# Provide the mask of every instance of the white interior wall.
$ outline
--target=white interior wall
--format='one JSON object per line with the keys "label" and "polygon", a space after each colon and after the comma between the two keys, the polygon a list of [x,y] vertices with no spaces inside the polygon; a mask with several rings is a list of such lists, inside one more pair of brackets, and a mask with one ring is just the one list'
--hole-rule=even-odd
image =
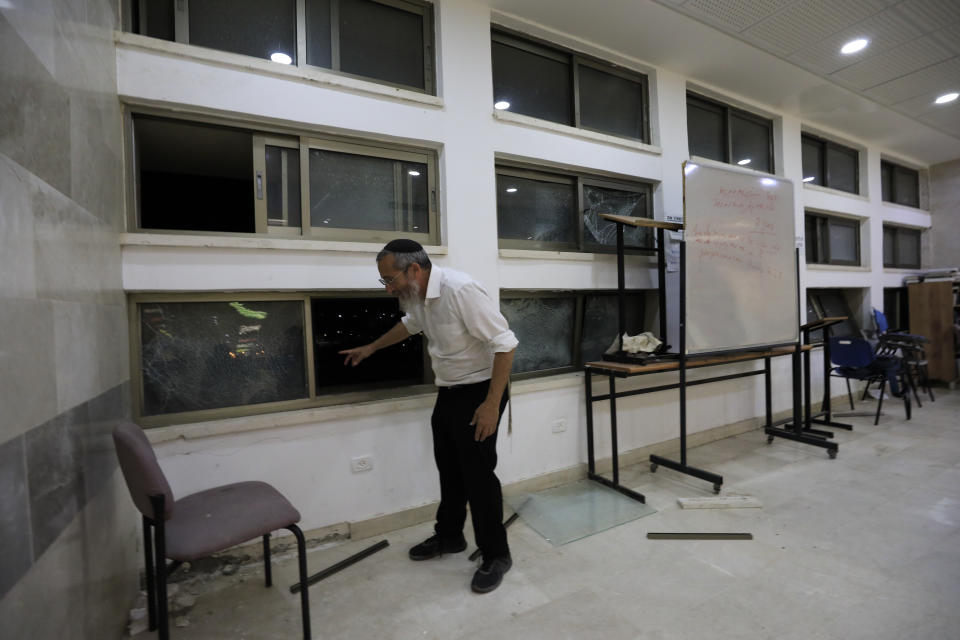
{"label": "white interior wall", "polygon": [[[297,76],[295,69],[272,72],[268,64],[243,65],[227,54],[210,54],[210,62],[183,55],[177,47],[126,36],[118,46],[118,92],[127,103],[232,117],[256,127],[258,122],[290,124],[304,131],[326,131],[422,144],[440,150],[442,246],[435,251],[437,262],[470,272],[493,293],[502,288],[588,288],[616,286],[615,261],[609,256],[497,252],[495,157],[511,157],[639,178],[655,182],[655,217],[682,215],[681,161],[688,159],[685,108],[686,80],[679,74],[622,57],[614,60],[650,74],[652,144],[631,147],[557,126],[521,124],[493,116],[491,105],[490,9],[484,1],[444,0],[436,3],[440,99],[390,91],[359,81],[335,84]],[[439,499],[428,428],[431,397],[405,401],[385,401],[358,408],[356,416],[328,408],[150,430],[162,463],[178,496],[223,482],[255,477],[275,484],[302,511],[304,527],[312,528],[396,512]],[[357,245],[348,250],[308,242],[295,249],[286,242],[211,241],[212,247],[182,239],[155,240],[128,236],[124,242],[124,286],[127,291],[194,291],[371,288],[375,283],[374,255],[380,246]],[[881,306],[883,286],[899,286],[903,273],[882,270],[882,222],[928,227],[928,213],[880,202],[879,150],[863,139],[848,141],[867,150],[861,157],[867,180],[860,197],[802,185],[799,132],[806,124],[762,104],[753,107],[776,118],[778,174],[795,182],[797,235],[802,237],[804,206],[865,218],[864,268],[808,268],[801,264],[801,290],[811,287],[866,288],[868,305]],[[502,422],[499,444],[501,480],[508,483],[576,466],[587,460],[582,375],[568,375],[514,384],[512,434]],[[690,388],[687,422],[691,433],[763,415],[763,379],[758,377]],[[621,452],[678,436],[679,411],[674,391],[623,399],[619,415]],[[774,410],[790,406],[789,358],[774,361]],[[600,47],[499,16],[499,22],[596,54]],[[627,286],[655,287],[655,262],[633,258]],[[609,451],[609,420],[605,403],[596,404],[597,455]],[[351,474],[351,457],[373,455],[373,471]],[[664,384],[673,378],[659,374],[625,384]],[[820,396],[820,354],[814,354],[815,399]],[[716,86],[714,92],[736,104],[744,101]],[[566,430],[555,434],[552,424],[565,420]],[[759,366],[755,364],[728,366],[729,372]]]}

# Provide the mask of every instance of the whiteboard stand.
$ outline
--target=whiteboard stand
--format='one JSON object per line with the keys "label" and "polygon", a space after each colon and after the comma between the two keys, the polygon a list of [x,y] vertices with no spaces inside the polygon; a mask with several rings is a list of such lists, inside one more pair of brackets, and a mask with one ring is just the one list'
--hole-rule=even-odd
{"label": "whiteboard stand", "polygon": [[[803,380],[803,389],[801,389],[801,343],[797,341],[792,358],[793,417],[777,423],[784,426],[780,427],[770,422],[769,414],[765,431],[769,445],[778,437],[826,449],[830,459],[834,459],[838,451],[838,443],[827,440],[835,435],[831,432],[813,429],[811,425],[812,419],[810,404],[809,335],[810,329],[824,328],[825,336],[829,334],[829,326],[843,320],[828,323],[816,322],[800,327],[799,320],[799,295],[797,301],[797,325],[801,330],[808,345],[804,353]],[[795,276],[799,292],[799,247],[795,251]],[[801,395],[805,396],[806,418],[802,417],[802,407],[804,403]],[[829,422],[831,426],[845,427],[846,425]],[[829,362],[829,345],[824,360]],[[829,375],[826,379],[827,388],[829,388]],[[766,393],[770,394],[770,389],[768,384]]]}
{"label": "whiteboard stand", "polygon": [[687,451],[686,396],[687,382],[686,377],[687,363],[686,340],[686,277],[685,273],[686,251],[686,242],[685,238],[680,242],[679,265],[680,276],[679,289],[679,386],[680,436],[680,462],[656,455],[650,455],[650,469],[652,473],[662,466],[712,483],[714,492],[719,494],[724,480],[720,475],[691,466],[687,464]]}
{"label": "whiteboard stand", "polygon": [[[665,283],[666,264],[665,253],[665,231],[675,231],[683,229],[682,224],[659,221],[652,219],[601,213],[601,217],[615,223],[617,231],[618,317],[617,351],[611,354],[604,354],[603,359],[608,361],[630,363],[642,362],[650,358],[650,354],[638,355],[631,354],[623,351],[623,336],[626,331],[626,310],[624,225],[636,227],[656,229],[656,244],[658,271],[659,331],[658,338],[662,341],[665,348],[670,348],[667,344],[666,298]],[[671,354],[660,353],[658,357],[667,356]]]}

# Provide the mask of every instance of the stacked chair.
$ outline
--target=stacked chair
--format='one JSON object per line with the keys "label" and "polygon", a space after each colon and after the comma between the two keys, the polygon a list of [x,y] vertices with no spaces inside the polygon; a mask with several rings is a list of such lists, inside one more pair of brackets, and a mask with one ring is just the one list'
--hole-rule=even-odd
{"label": "stacked chair", "polygon": [[878,342],[876,347],[877,355],[892,357],[899,357],[903,363],[906,381],[916,401],[918,407],[922,406],[917,390],[918,386],[926,393],[931,401],[935,400],[929,381],[927,370],[926,347],[929,341],[923,336],[908,333],[902,330],[891,330],[885,314],[877,309],[873,309],[874,318]]}

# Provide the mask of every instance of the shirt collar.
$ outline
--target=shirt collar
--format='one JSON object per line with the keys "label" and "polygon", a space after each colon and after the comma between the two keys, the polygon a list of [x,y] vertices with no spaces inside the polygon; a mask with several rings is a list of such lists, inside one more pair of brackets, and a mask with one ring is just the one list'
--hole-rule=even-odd
{"label": "shirt collar", "polygon": [[433,265],[431,269],[425,298],[428,299],[439,298],[441,285],[444,279],[444,272],[439,266]]}

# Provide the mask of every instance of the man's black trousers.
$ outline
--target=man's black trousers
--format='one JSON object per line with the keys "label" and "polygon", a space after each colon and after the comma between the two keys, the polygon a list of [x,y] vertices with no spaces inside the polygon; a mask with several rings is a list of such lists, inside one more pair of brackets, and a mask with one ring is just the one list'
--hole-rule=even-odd
{"label": "man's black trousers", "polygon": [[[439,471],[441,497],[435,529],[438,536],[445,539],[458,539],[462,534],[466,516],[466,506],[469,502],[476,543],[485,558],[490,559],[510,554],[503,519],[501,485],[494,471],[497,460],[496,445],[498,430],[481,442],[475,441],[476,425],[470,425],[475,411],[487,396],[490,380],[476,383],[449,387],[440,387],[431,420],[433,435],[435,460]],[[505,389],[499,408],[501,417],[508,400],[508,393]]]}

